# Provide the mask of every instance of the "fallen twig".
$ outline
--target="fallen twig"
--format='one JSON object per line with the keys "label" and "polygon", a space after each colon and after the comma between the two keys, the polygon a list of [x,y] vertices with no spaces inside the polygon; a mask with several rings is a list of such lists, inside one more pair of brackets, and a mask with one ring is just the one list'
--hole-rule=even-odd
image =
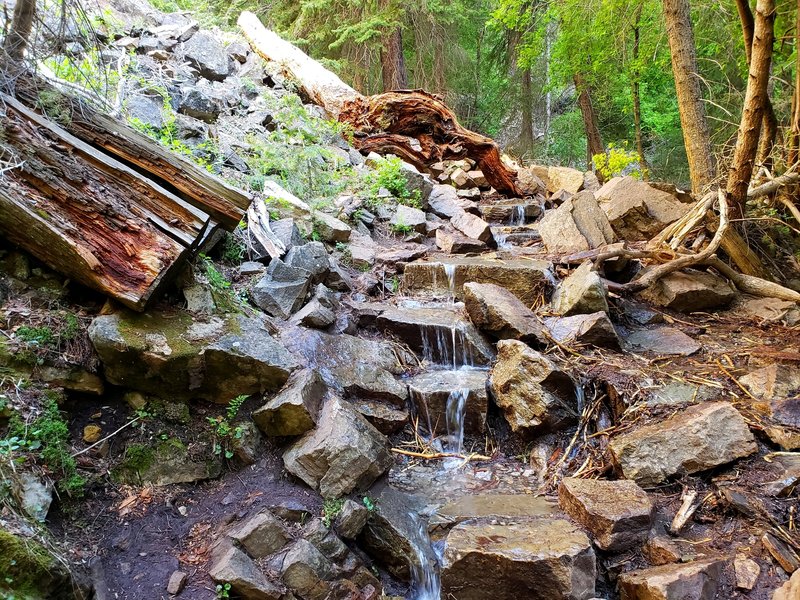
{"label": "fallen twig", "polygon": [[126,428],[140,420],[142,418],[138,416],[133,419],[122,426],[115,431],[99,440],[86,448],[77,452],[71,455],[73,458],[83,454],[87,452],[105,441],[116,435]]}
{"label": "fallen twig", "polygon": [[483,461],[487,461],[491,460],[491,457],[478,454],[473,454],[465,455],[457,453],[448,453],[444,452],[440,453],[423,453],[404,450],[396,448],[391,448],[392,452],[406,456],[427,460],[431,460],[447,458],[458,458],[467,461],[474,460]]}

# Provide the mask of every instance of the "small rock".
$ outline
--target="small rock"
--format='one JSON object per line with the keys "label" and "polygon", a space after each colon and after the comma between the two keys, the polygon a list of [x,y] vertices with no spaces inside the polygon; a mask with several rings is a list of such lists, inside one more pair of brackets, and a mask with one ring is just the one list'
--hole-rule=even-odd
{"label": "small rock", "polygon": [[224,80],[229,74],[229,59],[222,43],[209,31],[201,30],[194,34],[183,46],[183,55],[200,73],[204,77],[209,80],[220,81]]}
{"label": "small rock", "polygon": [[756,583],[761,571],[761,569],[758,563],[746,557],[745,555],[737,554],[734,563],[734,569],[736,580],[736,587],[745,590],[752,590]]}
{"label": "small rock", "polygon": [[409,421],[409,415],[408,410],[389,405],[381,401],[376,400],[353,398],[351,401],[355,408],[380,432],[386,435],[389,435],[402,429]]}
{"label": "small rock", "polygon": [[310,369],[304,369],[294,373],[289,379],[283,389],[272,399],[260,408],[253,412],[252,417],[254,421],[265,434],[271,436],[292,436],[301,435],[310,430],[315,426],[323,398],[326,392],[326,386],[316,372]]}
{"label": "small rock", "polygon": [[682,560],[684,553],[677,542],[665,535],[660,534],[656,534],[649,537],[642,549],[642,554],[652,565],[657,566],[674,563]]}
{"label": "small rock", "polygon": [[514,432],[530,433],[542,430],[558,430],[574,422],[577,417],[577,401],[575,384],[570,377],[545,356],[516,340],[502,340],[497,344],[498,358],[491,370],[490,383],[497,404],[501,409]]}
{"label": "small rock", "polygon": [[707,559],[684,564],[670,564],[621,574],[618,580],[622,600],[716,600],[722,571],[725,561],[720,559]]}
{"label": "small rock", "polygon": [[555,312],[564,316],[593,313],[600,311],[608,313],[608,305],[603,283],[598,273],[593,270],[593,262],[585,261],[558,286],[554,294],[552,302]]}
{"label": "small rock", "polygon": [[652,523],[653,505],[646,492],[632,481],[616,481],[564,478],[559,487],[559,505],[569,516],[588,529],[601,549],[611,552],[621,552],[641,545],[647,537]]}
{"label": "small rock", "polygon": [[102,428],[97,425],[91,424],[85,426],[83,430],[83,441],[90,444],[97,442],[101,438],[102,434]]}
{"label": "small rock", "polygon": [[731,303],[736,295],[735,290],[724,280],[710,273],[691,269],[670,273],[639,294],[642,298],[653,304],[681,312],[688,313],[723,307]]}
{"label": "small rock", "polygon": [[305,539],[297,539],[283,558],[280,569],[282,580],[285,585],[299,594],[302,598],[312,600],[324,600],[329,597],[330,585],[326,580],[333,578],[334,567],[330,560],[321,553],[315,546]]}
{"label": "small rock", "polygon": [[506,289],[495,284],[468,282],[463,285],[463,290],[465,306],[472,322],[481,330],[487,332],[497,339],[516,339],[533,344],[546,344],[547,341],[543,333],[541,324],[532,311],[521,301]]}
{"label": "small rock", "polygon": [[676,328],[668,326],[658,326],[650,329],[642,329],[634,331],[624,338],[624,342],[635,351],[652,353],[660,355],[676,355],[687,356],[698,352],[702,346],[692,338]]}
{"label": "small rock", "polygon": [[230,533],[230,537],[239,543],[247,552],[251,558],[258,559],[265,557],[283,548],[290,538],[280,521],[271,513],[265,510],[251,518]]}
{"label": "small rock", "polygon": [[283,596],[283,591],[278,586],[266,579],[254,562],[243,552],[236,548],[230,548],[215,562],[209,571],[209,575],[215,582],[223,584],[229,583],[233,592],[245,600],[280,600]]}
{"label": "small rock", "polygon": [[265,271],[265,267],[262,263],[254,261],[245,261],[239,266],[238,271],[239,275],[244,276],[248,276],[261,274]]}
{"label": "small rock", "polygon": [[126,392],[123,397],[124,400],[132,410],[140,410],[145,408],[147,404],[147,399],[142,393],[133,391],[131,392]]}
{"label": "small rock", "polygon": [[23,472],[19,477],[12,480],[13,495],[18,499],[24,512],[33,519],[39,522],[44,522],[49,511],[50,506],[52,502],[53,492],[52,484],[43,482],[31,472]]}
{"label": "small rock", "polygon": [[488,249],[484,242],[470,238],[454,231],[450,231],[443,228],[438,228],[435,232],[435,237],[437,246],[446,253],[453,254],[458,254],[479,253]]}
{"label": "small rock", "polygon": [[322,329],[326,329],[336,322],[336,314],[330,307],[323,305],[319,298],[315,298],[310,301],[292,317],[292,321],[307,327]]}
{"label": "small rock", "polygon": [[620,350],[620,342],[613,324],[605,312],[600,311],[592,314],[580,314],[569,317],[553,317],[545,319],[545,324],[551,335],[557,341],[564,344],[574,343],[586,344]]}
{"label": "small rock", "polygon": [[745,421],[736,409],[729,402],[710,402],[689,407],[672,417],[657,423],[647,425],[622,434],[612,439],[609,447],[615,463],[627,479],[632,479],[641,485],[656,485],[672,475],[685,472],[691,474],[713,468],[751,454],[757,450],[756,442]]}
{"label": "small rock", "polygon": [[167,586],[167,594],[176,595],[180,594],[185,586],[188,577],[187,573],[180,571],[174,571],[170,577]]}
{"label": "small rock", "polygon": [[346,499],[343,504],[341,509],[334,522],[334,528],[338,535],[349,540],[354,540],[360,533],[363,528],[366,524],[369,514],[368,510],[365,506],[350,499]]}
{"label": "small rock", "polygon": [[395,213],[389,222],[394,228],[403,228],[407,227],[419,233],[425,233],[427,228],[426,225],[426,215],[422,210],[402,204],[399,204]]}
{"label": "small rock", "polygon": [[493,236],[489,224],[479,217],[473,214],[466,212],[460,212],[451,219],[451,225],[468,237],[485,243],[489,243],[493,241]]}

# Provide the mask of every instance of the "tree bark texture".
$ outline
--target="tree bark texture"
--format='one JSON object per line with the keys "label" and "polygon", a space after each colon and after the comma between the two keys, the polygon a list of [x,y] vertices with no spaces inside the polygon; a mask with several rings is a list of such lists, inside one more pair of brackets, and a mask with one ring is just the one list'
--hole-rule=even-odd
{"label": "tree bark texture", "polygon": [[642,173],[646,175],[647,165],[644,150],[641,122],[641,109],[640,86],[639,78],[640,74],[638,63],[640,43],[640,21],[643,5],[641,2],[637,7],[633,30],[634,37],[633,48],[633,56],[634,66],[631,79],[633,111],[635,134],[635,141]]}
{"label": "tree bark texture", "polygon": [[[792,100],[791,120],[786,165],[789,167],[795,166],[800,158],[800,52],[796,52],[795,75],[794,90]],[[795,39],[796,48],[800,46],[800,0],[797,1]]]}
{"label": "tree bark texture", "polygon": [[578,94],[578,103],[582,114],[587,142],[587,168],[592,171],[593,161],[593,155],[605,153],[605,148],[599,131],[597,117],[591,100],[590,89],[582,75],[574,74],[574,81]]}
{"label": "tree bark texture", "polygon": [[403,51],[402,31],[399,27],[394,29],[385,36],[383,40],[383,46],[380,53],[383,87],[385,92],[395,90],[406,89],[408,86],[408,78]]}
{"label": "tree bark texture", "polygon": [[716,176],[716,169],[711,149],[709,130],[702,99],[701,83],[699,79],[690,9],[688,0],[662,0],[670,49],[681,123],[693,191],[699,195],[713,182]]}
{"label": "tree bark texture", "polygon": [[756,8],[755,22],[747,89],[743,109],[733,160],[728,177],[727,190],[734,220],[742,218],[749,185],[754,167],[766,101],[774,37],[775,0],[758,0]]}
{"label": "tree bark texture", "polygon": [[86,144],[8,96],[0,95],[0,100],[5,106],[3,146],[6,154],[13,156],[18,167],[4,172],[0,189],[0,230],[6,238],[22,247],[52,268],[85,285],[109,295],[132,309],[142,310],[153,295],[198,248],[215,227],[209,216],[127,166]]}
{"label": "tree bark texture", "polygon": [[503,163],[499,149],[493,140],[464,128],[458,122],[454,113],[437,97],[419,90],[399,90],[371,96],[363,96],[303,52],[264,27],[254,13],[244,12],[239,17],[238,23],[250,45],[263,59],[277,63],[287,77],[295,81],[308,99],[324,108],[334,118],[354,128],[354,146],[363,152],[393,153],[420,169],[424,169],[432,163],[447,159],[474,158],[489,183],[501,194],[521,195],[516,183],[516,171]]}
{"label": "tree bark texture", "polygon": [[31,33],[36,10],[36,0],[18,0],[14,8],[12,24],[7,37],[4,42],[3,51],[6,59],[11,63],[22,61],[28,42]]}
{"label": "tree bark texture", "polygon": [[521,125],[520,134],[518,140],[518,148],[521,155],[525,155],[531,151],[534,143],[533,122],[533,97],[531,72],[529,67],[520,71],[521,81]]}

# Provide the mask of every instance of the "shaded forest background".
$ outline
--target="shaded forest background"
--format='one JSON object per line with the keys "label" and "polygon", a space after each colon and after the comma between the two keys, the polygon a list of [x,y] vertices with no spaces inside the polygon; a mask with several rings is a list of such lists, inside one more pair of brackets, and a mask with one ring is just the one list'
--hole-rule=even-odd
{"label": "shaded forest background", "polygon": [[[651,177],[689,185],[689,176],[661,0],[558,0],[547,3],[527,0],[276,0],[267,2],[210,0],[201,8],[195,0],[156,0],[157,8],[204,10],[207,17],[233,25],[242,9],[254,10],[264,22],[305,49],[366,95],[394,87],[422,88],[442,95],[466,126],[496,138],[517,155],[539,162],[585,167],[587,160],[586,131],[579,101],[589,94],[602,144],[641,154]],[[723,163],[733,152],[747,81],[747,58],[735,2],[698,0],[691,4],[699,73],[714,151]],[[789,123],[794,76],[796,3],[778,2],[770,95],[779,123]]]}

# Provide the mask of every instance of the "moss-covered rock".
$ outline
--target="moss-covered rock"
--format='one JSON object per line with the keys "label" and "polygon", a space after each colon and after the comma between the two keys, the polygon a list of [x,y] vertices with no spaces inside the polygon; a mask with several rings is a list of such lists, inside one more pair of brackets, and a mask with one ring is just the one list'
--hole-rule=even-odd
{"label": "moss-covered rock", "polygon": [[187,446],[176,437],[158,442],[155,446],[136,444],[128,445],[122,462],[112,470],[112,477],[119,482],[134,485],[154,485],[159,486],[180,483],[187,483],[219,477],[222,467],[222,457],[215,453],[211,444],[200,442]]}
{"label": "moss-covered rock", "polygon": [[39,600],[43,598],[81,598],[79,590],[72,591],[71,574],[55,556],[37,541],[29,538],[24,539],[0,528],[0,596],[5,597],[9,596],[19,600]]}

